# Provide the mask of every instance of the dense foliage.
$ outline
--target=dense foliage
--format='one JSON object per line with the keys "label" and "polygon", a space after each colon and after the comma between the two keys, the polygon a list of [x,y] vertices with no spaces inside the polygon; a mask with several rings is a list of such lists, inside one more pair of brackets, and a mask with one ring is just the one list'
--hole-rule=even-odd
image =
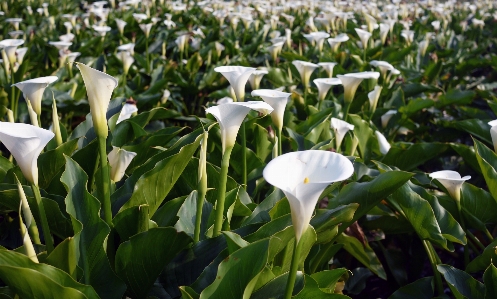
{"label": "dense foliage", "polygon": [[338,1],[192,1],[185,3],[162,0],[125,1],[5,0],[0,3],[0,116],[0,142],[0,298],[291,298],[497,298],[497,252],[497,123],[496,70],[497,14],[491,1],[462,2]]}

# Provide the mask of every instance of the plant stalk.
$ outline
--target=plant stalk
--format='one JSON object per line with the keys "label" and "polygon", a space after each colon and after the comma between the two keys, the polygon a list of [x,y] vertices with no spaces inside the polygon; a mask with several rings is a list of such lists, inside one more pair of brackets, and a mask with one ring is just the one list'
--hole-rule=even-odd
{"label": "plant stalk", "polygon": [[218,197],[216,204],[215,213],[215,220],[213,233],[213,237],[217,237],[220,233],[222,228],[223,220],[224,204],[225,200],[226,186],[230,157],[233,147],[228,147],[225,151],[222,158],[221,169],[219,180]]}
{"label": "plant stalk", "polygon": [[422,240],[423,246],[424,246],[431,264],[435,279],[435,286],[437,290],[439,296],[443,296],[444,295],[443,284],[440,273],[438,272],[437,267],[437,262],[436,253],[434,253],[433,249],[430,243],[426,240]]}
{"label": "plant stalk", "polygon": [[102,180],[100,183],[103,198],[102,199],[102,203],[104,215],[104,220],[109,226],[111,228],[113,227],[112,218],[111,204],[110,197],[110,172],[109,165],[107,159],[106,142],[106,138],[100,136],[98,137],[99,145],[99,152],[101,168],[101,174]]}
{"label": "plant stalk", "polygon": [[240,130],[240,134],[242,145],[242,183],[244,188],[247,189],[247,170],[246,151],[247,148],[246,143],[246,137],[245,122],[242,122],[242,124]]}
{"label": "plant stalk", "polygon": [[282,152],[282,140],[281,135],[282,137],[282,132],[281,128],[278,128],[277,131],[278,145],[278,149],[277,156],[284,154]]}
{"label": "plant stalk", "polygon": [[51,235],[49,226],[45,211],[40,192],[38,185],[37,185],[33,183],[32,182],[31,187],[36,200],[36,203],[38,207],[39,215],[44,236],[45,243],[47,251],[47,255],[50,255],[54,248],[53,240]]}
{"label": "plant stalk", "polygon": [[299,241],[295,240],[293,254],[288,278],[287,285],[285,293],[285,299],[290,299],[292,296],[293,291],[295,283],[298,267],[299,260],[301,253],[302,246],[302,242],[297,242]]}

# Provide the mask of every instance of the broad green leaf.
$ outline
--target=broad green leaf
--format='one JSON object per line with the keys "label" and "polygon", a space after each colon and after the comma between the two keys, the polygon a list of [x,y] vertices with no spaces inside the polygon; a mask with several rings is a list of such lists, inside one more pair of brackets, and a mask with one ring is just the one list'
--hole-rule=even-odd
{"label": "broad green leaf", "polygon": [[472,103],[472,100],[476,94],[474,91],[470,90],[466,90],[452,89],[454,90],[450,90],[446,93],[440,96],[439,99],[436,103],[436,107],[439,108],[452,104],[460,106],[464,105],[468,105]]}
{"label": "broad green leaf", "polygon": [[497,298],[497,268],[492,264],[490,264],[488,268],[486,270],[483,277],[484,282],[485,286],[485,299]]}
{"label": "broad green leaf", "polygon": [[344,295],[327,293],[321,290],[318,284],[311,276],[304,274],[304,278],[305,282],[304,288],[293,298],[298,299],[312,299],[316,298],[331,299],[346,299],[351,297],[349,297]]}
{"label": "broad green leaf", "polygon": [[433,277],[424,277],[414,282],[404,286],[400,288],[391,295],[388,299],[430,299],[434,297],[434,292]]}
{"label": "broad green leaf", "polygon": [[25,255],[4,249],[0,251],[0,278],[10,289],[23,298],[32,298],[35,293],[38,298],[82,298],[95,299],[99,297],[92,287],[78,283],[68,274],[61,270],[49,265],[34,263]]}
{"label": "broad green leaf", "polygon": [[[285,292],[288,279],[288,272],[280,275],[270,281],[264,286],[255,292],[251,297],[251,299],[265,299],[270,298],[279,299],[283,299]],[[294,295],[301,291],[304,286],[304,276],[303,272],[299,271],[297,273],[293,294]]]}
{"label": "broad green leaf", "polygon": [[446,240],[442,235],[441,231],[430,204],[410,188],[408,184],[405,184],[390,195],[388,198],[389,203],[398,209],[409,221],[420,238],[424,240],[429,240],[450,251],[454,250],[452,246],[449,247]]}
{"label": "broad green leaf", "polygon": [[257,206],[249,217],[245,219],[242,225],[246,225],[259,222],[269,222],[271,219],[268,212],[273,208],[276,203],[285,197],[284,193],[280,189],[276,188],[273,192],[258,205]]}
{"label": "broad green leaf", "polygon": [[[133,236],[127,241],[121,244],[117,250],[116,255],[115,268],[116,272],[121,279],[126,282],[129,292],[133,298],[145,298],[148,292],[163,269],[177,254],[192,241],[185,233],[179,233],[173,228],[168,228],[153,228],[147,231]],[[161,247],[161,251],[156,249]]]}
{"label": "broad green leaf", "polygon": [[269,244],[269,240],[264,240],[258,241],[240,249],[228,257],[219,265],[216,280],[201,293],[200,298],[215,298],[224,299],[241,298],[247,285],[260,272],[261,272],[267,262]]}
{"label": "broad green leaf", "polygon": [[230,254],[234,253],[236,251],[241,248],[245,247],[250,244],[246,241],[239,235],[235,233],[228,231],[224,231],[222,232],[226,239],[228,250]]}
{"label": "broad green leaf", "polygon": [[373,134],[373,130],[370,128],[369,124],[358,115],[349,114],[350,123],[354,125],[354,132],[355,136],[359,139],[359,150],[361,154],[361,158],[365,161],[369,161],[371,154],[371,143]]}
{"label": "broad green leaf", "polygon": [[160,207],[153,216],[152,220],[156,222],[159,227],[174,226],[177,222],[179,218],[177,216],[178,212],[182,206],[186,198],[186,196],[182,197],[176,198],[167,202]]}
{"label": "broad green leaf", "polygon": [[180,298],[185,299],[199,299],[199,296],[201,296],[197,293],[191,288],[187,286],[182,286],[178,289],[180,289],[182,297]]}
{"label": "broad green leaf", "polygon": [[408,98],[426,92],[441,92],[442,90],[434,86],[418,83],[413,83],[409,84],[402,85],[402,89],[404,93],[406,98]]}
{"label": "broad green leaf", "polygon": [[477,229],[484,230],[487,224],[497,223],[497,202],[490,193],[466,182],[462,185],[461,192],[461,205],[463,210],[463,214],[465,217],[468,224]]}
{"label": "broad green leaf", "polygon": [[443,275],[448,284],[452,286],[463,296],[469,299],[485,299],[485,286],[480,282],[475,279],[465,272],[449,265],[439,264],[437,267],[438,271]]}
{"label": "broad green leaf", "polygon": [[[198,194],[196,190],[195,190],[186,198],[183,204],[177,213],[178,219],[177,223],[173,226],[179,231],[182,231],[189,235],[189,236],[193,238],[195,227],[195,221],[196,221]],[[209,217],[213,209],[213,205],[205,200],[202,206],[202,212],[200,232],[200,240],[205,239],[205,233],[208,227],[208,223]]]}
{"label": "broad green leaf", "polygon": [[70,275],[74,279],[78,281],[81,277],[83,273],[81,268],[77,266],[78,260],[76,254],[76,240],[73,238],[67,238],[57,245],[57,246],[46,259],[46,263],[64,271]]}
{"label": "broad green leaf", "polygon": [[14,167],[14,164],[4,157],[2,156],[0,156],[0,182],[2,182],[6,175],[9,170]]}
{"label": "broad green leaf", "polygon": [[441,71],[443,66],[443,64],[442,60],[437,61],[439,62],[434,62],[429,65],[428,66],[425,71],[423,76],[427,83],[431,84],[435,83],[435,79],[437,78]]}
{"label": "broad green leaf", "polygon": [[[121,243],[122,242],[126,241],[131,237],[141,232],[139,227],[139,223],[140,213],[141,206],[136,206],[124,210],[113,218],[113,223],[115,229],[119,235]],[[149,228],[157,226],[151,221],[149,221]]]}
{"label": "broad green leaf", "polygon": [[69,156],[77,149],[77,140],[71,140],[61,145],[55,149],[45,152],[40,155],[38,159],[39,179],[39,184],[40,188],[44,189],[49,186],[51,182],[61,170],[65,162],[64,155]]}
{"label": "broad green leaf", "polygon": [[462,144],[454,143],[450,143],[451,148],[456,151],[458,155],[459,155],[463,158],[465,163],[471,167],[472,169],[481,174],[481,170],[477,160],[474,147],[467,146]]}
{"label": "broad green leaf", "polygon": [[127,143],[135,139],[142,136],[147,133],[142,128],[152,120],[159,119],[164,119],[173,118],[179,116],[178,112],[174,110],[168,110],[164,108],[155,108],[148,111],[143,112],[133,117],[118,124],[115,129],[112,133],[113,138],[112,143],[113,146],[121,147]]}
{"label": "broad green leaf", "polygon": [[497,171],[494,166],[497,160],[497,156],[494,151],[491,150],[482,143],[475,139],[474,140],[476,156],[489,190],[495,200],[497,201]]}
{"label": "broad green leaf", "polygon": [[134,206],[145,204],[149,204],[149,212],[152,217],[161,204],[164,199],[172,188],[200,144],[201,136],[194,141],[194,142],[182,147],[178,153],[163,160],[157,163],[154,168],[142,175],[135,185],[133,193],[130,199],[124,205],[121,210]]}
{"label": "broad green leaf", "polygon": [[433,106],[436,103],[432,100],[430,99],[426,99],[419,98],[408,101],[407,105],[399,108],[399,112],[403,113],[404,114],[408,117],[418,112],[419,111]]}
{"label": "broad green leaf", "polygon": [[321,290],[325,289],[328,293],[334,293],[335,287],[337,282],[344,280],[344,277],[348,277],[349,270],[343,268],[337,268],[339,269],[327,270],[312,274],[311,276],[316,282]]}
{"label": "broad green leaf", "polygon": [[[458,121],[454,122],[450,122],[449,125],[454,127],[460,130],[465,131],[470,134],[483,140],[488,144],[492,144],[492,140],[490,134],[490,127],[487,122],[480,119],[468,119],[466,120]],[[476,151],[476,146],[475,149]]]}
{"label": "broad green leaf", "polygon": [[497,240],[495,240],[489,244],[485,249],[482,254],[478,256],[471,261],[466,268],[466,272],[470,273],[474,273],[480,271],[484,271],[492,261],[496,261],[497,259],[497,251],[496,253]]}
{"label": "broad green leaf", "polygon": [[61,177],[61,181],[64,185],[68,193],[65,200],[67,212],[70,214],[73,227],[75,233],[74,238],[77,245],[78,266],[84,270],[84,280],[91,284],[100,297],[111,298],[120,298],[124,292],[126,287],[119,279],[112,270],[104,248],[104,243],[110,232],[110,228],[107,225],[100,217],[100,202],[87,191],[86,186],[88,177],[81,167],[73,160],[66,156],[65,170]]}
{"label": "broad green leaf", "polygon": [[449,147],[448,145],[441,143],[437,143],[426,143],[404,144],[394,144],[382,161],[384,163],[391,166],[395,166],[402,170],[408,171],[412,170],[430,160],[439,156],[446,151]]}
{"label": "broad green leaf", "polygon": [[329,208],[333,209],[341,205],[347,205],[351,203],[358,203],[359,207],[356,211],[352,220],[341,225],[339,229],[340,234],[349,226],[367,213],[389,195],[406,183],[414,174],[401,171],[390,171],[379,175],[373,180],[369,182],[361,183],[356,182],[347,184],[334,199],[330,200]]}
{"label": "broad green leaf", "polygon": [[388,279],[387,278],[386,273],[381,263],[375,253],[371,248],[368,243],[363,244],[356,238],[347,235],[343,233],[337,237],[336,241],[339,243],[344,244],[343,248],[374,273],[384,280]]}

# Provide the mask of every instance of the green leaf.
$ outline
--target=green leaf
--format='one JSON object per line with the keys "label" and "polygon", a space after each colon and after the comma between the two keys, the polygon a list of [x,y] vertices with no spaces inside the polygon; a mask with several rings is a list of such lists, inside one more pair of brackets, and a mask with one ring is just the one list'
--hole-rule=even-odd
{"label": "green leaf", "polygon": [[361,154],[361,158],[365,161],[369,161],[371,154],[371,143],[372,139],[371,138],[373,135],[373,131],[370,127],[368,123],[359,116],[351,114],[349,116],[350,121],[354,126],[354,132],[355,136],[359,139],[359,150]]}
{"label": "green leaf", "polygon": [[441,231],[430,204],[410,188],[408,184],[405,184],[390,195],[388,198],[389,203],[398,209],[409,221],[420,238],[424,240],[429,240],[450,251],[454,250],[452,246],[448,247],[447,240],[442,235]]}
{"label": "green leaf", "polygon": [[485,286],[480,282],[475,279],[465,272],[449,265],[439,264],[437,267],[438,271],[443,275],[448,284],[452,286],[463,296],[469,299],[483,299],[485,295]]}
{"label": "green leaf", "polygon": [[9,160],[2,156],[0,156],[0,182],[3,181],[7,173],[10,169],[14,167],[14,163],[13,165]]}
{"label": "green leaf", "polygon": [[419,99],[414,99],[409,101],[406,106],[400,107],[398,111],[404,114],[408,117],[412,116],[414,114],[419,111],[433,106],[435,103],[434,101],[430,99],[426,99],[418,98]]}
{"label": "green leaf", "polygon": [[433,298],[434,292],[433,277],[424,277],[400,288],[391,295],[388,299],[429,299]]}
{"label": "green leaf", "polygon": [[[116,253],[116,263],[115,267],[117,275],[127,284],[129,292],[133,298],[145,298],[148,292],[163,269],[177,254],[192,241],[185,233],[179,233],[173,228],[153,228],[147,231],[133,236],[127,241],[121,244]],[[156,249],[161,247],[161,251]]]}
{"label": "green leaf", "polygon": [[267,261],[269,244],[269,240],[264,240],[258,241],[240,249],[228,257],[219,265],[216,280],[201,293],[200,298],[216,298],[223,299],[242,298],[246,287],[249,283],[258,273],[262,271]]}
{"label": "green leaf", "polygon": [[406,183],[414,174],[401,171],[389,171],[379,175],[373,180],[369,182],[359,183],[356,182],[347,184],[334,199],[330,201],[329,208],[333,209],[341,205],[347,205],[351,203],[358,203],[359,207],[356,211],[352,220],[341,225],[338,231],[341,233],[354,222],[367,213],[389,195]]}
{"label": "green leaf", "polygon": [[64,155],[69,156],[78,148],[77,140],[71,140],[61,145],[55,149],[45,152],[40,155],[38,159],[39,179],[39,184],[40,188],[44,189],[48,187],[52,181],[60,171],[64,165],[65,162]]}
{"label": "green leaf", "polygon": [[121,211],[127,208],[144,204],[149,204],[149,213],[152,217],[180,176],[200,144],[201,136],[193,142],[181,148],[179,152],[162,160],[155,165],[154,168],[142,175],[135,185],[133,193],[130,199],[124,205],[121,209]]}
{"label": "green leaf", "polygon": [[179,116],[178,112],[174,110],[170,110],[163,108],[159,107],[143,112],[120,123],[116,127],[112,133],[113,138],[112,141],[112,145],[117,147],[121,147],[127,143],[133,140],[146,134],[146,133],[143,129],[150,121],[158,119],[164,119],[173,118]]}
{"label": "green leaf", "polygon": [[494,166],[497,160],[497,156],[494,151],[491,150],[482,143],[475,139],[473,139],[475,148],[476,156],[481,169],[489,190],[495,200],[497,201],[497,171]]}
{"label": "green leaf", "polygon": [[426,92],[439,92],[443,91],[441,89],[434,86],[418,83],[412,83],[410,84],[406,84],[402,86],[402,89],[404,93],[406,98],[408,98]]}
{"label": "green leaf", "polygon": [[496,253],[497,240],[495,240],[489,244],[485,249],[482,254],[478,256],[471,261],[466,268],[467,273],[474,273],[480,271],[484,271],[488,266],[493,261],[497,260],[497,251]]}
{"label": "green leaf", "polygon": [[[251,299],[268,299],[266,298],[282,299],[284,296],[288,279],[288,272],[280,275],[270,281],[264,286],[255,292],[251,297]],[[294,294],[298,293],[303,289],[304,285],[304,275],[300,270],[297,274],[295,283],[294,288]]]}
{"label": "green leaf", "polygon": [[467,146],[462,144],[454,143],[450,143],[451,148],[455,151],[457,152],[457,154],[463,158],[465,163],[467,163],[472,169],[481,174],[481,170],[478,163],[476,156],[474,147]]}
{"label": "green leaf", "polygon": [[[119,235],[121,242],[127,241],[131,237],[141,232],[139,226],[140,211],[141,207],[139,206],[135,206],[124,210],[113,218],[113,223],[115,229]],[[153,222],[149,221],[149,228],[155,226]]]}
{"label": "green leaf", "polygon": [[460,121],[453,122],[449,122],[447,125],[455,128],[462,131],[466,131],[468,133],[481,139],[487,143],[492,145],[492,141],[490,133],[490,127],[487,122],[479,119],[468,119]]}
{"label": "green leaf", "polygon": [[298,299],[312,299],[316,298],[331,299],[346,299],[351,297],[349,297],[344,295],[336,294],[330,294],[325,292],[321,290],[318,284],[311,276],[304,274],[304,278],[305,282],[304,288],[293,298]]}
{"label": "green leaf", "polygon": [[486,270],[484,274],[483,278],[485,285],[485,299],[488,299],[497,298],[497,268],[492,264],[490,264],[488,268]]}
{"label": "green leaf", "polygon": [[428,66],[425,71],[424,73],[424,77],[428,84],[433,84],[436,78],[437,78],[441,71],[443,66],[443,64],[442,60],[437,61],[439,62],[434,62],[429,65]]}
{"label": "green leaf", "polygon": [[74,279],[78,281],[81,277],[83,273],[81,268],[77,266],[76,245],[76,240],[73,238],[67,238],[59,244],[57,246],[46,259],[46,263],[62,270],[69,274]]}
{"label": "green leaf", "polygon": [[460,106],[464,105],[468,105],[472,103],[472,101],[476,94],[474,91],[469,90],[465,90],[453,89],[454,90],[450,90],[445,94],[441,95],[436,103],[436,107],[439,108],[452,104]]}
{"label": "green leaf", "polygon": [[68,193],[65,200],[67,212],[70,214],[73,227],[75,233],[74,238],[77,245],[78,266],[83,269],[84,273],[85,281],[89,281],[101,298],[120,298],[124,293],[126,286],[119,279],[112,270],[104,248],[104,242],[109,234],[110,230],[106,223],[100,218],[100,202],[87,191],[86,186],[88,177],[81,167],[73,160],[66,156],[65,170],[61,177],[61,181],[64,185]]}
{"label": "green leaf", "polygon": [[333,293],[337,282],[344,280],[344,278],[348,277],[349,270],[342,268],[337,268],[339,269],[327,270],[312,274],[311,277],[315,280],[318,285],[320,289],[327,289],[328,293]]}
{"label": "green leaf", "polygon": [[[185,200],[186,196],[182,197],[176,198],[167,202],[158,209],[151,219],[156,222],[159,227],[173,226],[177,223],[178,219],[177,215]],[[117,217],[119,214],[115,216]]]}
{"label": "green leaf", "polygon": [[254,223],[263,222],[268,222],[271,220],[269,212],[276,204],[279,201],[285,197],[284,193],[279,189],[275,187],[275,190],[257,206],[249,217],[245,219],[242,225],[246,225]]}
{"label": "green leaf", "polygon": [[180,298],[185,299],[199,299],[199,297],[200,295],[196,293],[193,289],[187,286],[182,286],[178,289],[180,289],[182,297]]}
{"label": "green leaf", "polygon": [[450,147],[446,144],[440,143],[433,142],[435,143],[418,143],[404,146],[400,147],[399,144],[394,144],[389,151],[382,161],[384,163],[391,166],[395,166],[402,170],[410,171],[430,160],[440,156],[443,153]]}
{"label": "green leaf", "polygon": [[374,273],[384,280],[388,279],[387,278],[386,273],[381,263],[375,253],[367,243],[363,244],[356,238],[349,236],[345,234],[342,234],[337,237],[336,241],[339,243],[344,244],[343,248]]}
{"label": "green leaf", "polygon": [[33,298],[34,293],[38,298],[82,298],[95,299],[99,297],[92,287],[78,283],[68,274],[61,270],[49,265],[33,263],[26,255],[7,250],[1,248],[0,253],[0,278],[10,289],[23,298]]}
{"label": "green leaf", "polygon": [[471,226],[480,230],[486,229],[486,224],[497,223],[497,202],[488,192],[466,182],[462,185],[461,192],[461,205],[463,210],[463,214],[467,220],[466,220]]}

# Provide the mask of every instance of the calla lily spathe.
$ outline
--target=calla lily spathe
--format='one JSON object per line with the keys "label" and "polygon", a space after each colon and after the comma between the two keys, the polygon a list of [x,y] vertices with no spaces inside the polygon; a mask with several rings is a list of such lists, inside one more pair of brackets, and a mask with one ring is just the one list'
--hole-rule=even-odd
{"label": "calla lily spathe", "polygon": [[336,118],[332,118],[331,121],[331,128],[334,129],[335,134],[336,146],[336,150],[339,151],[342,143],[343,139],[348,131],[353,130],[354,130],[354,125],[350,124],[347,122]]}
{"label": "calla lily spathe", "polygon": [[378,131],[375,131],[375,134],[377,138],[379,146],[379,151],[380,149],[381,154],[386,155],[389,151],[391,147],[391,146],[383,134]]}
{"label": "calla lily spathe", "polygon": [[452,198],[456,200],[460,200],[460,193],[462,185],[465,181],[471,179],[471,176],[462,177],[458,172],[449,170],[442,170],[444,171],[439,171],[429,174],[430,178],[436,179],[446,188]]}
{"label": "calla lily spathe", "polygon": [[251,74],[248,80],[251,86],[252,90],[254,90],[259,89],[260,83],[262,79],[263,76],[269,73],[267,69],[257,69]]}
{"label": "calla lily spathe", "polygon": [[43,149],[50,140],[55,136],[53,132],[37,127],[28,124],[20,123],[0,122],[0,140],[7,148],[14,157],[22,172],[25,178],[31,183],[38,185],[38,172],[37,159]]}
{"label": "calla lily spathe", "polygon": [[131,162],[133,158],[137,155],[137,153],[128,151],[117,147],[113,147],[112,151],[108,154],[108,158],[111,169],[110,172],[110,176],[111,180],[115,182],[119,182],[123,177],[127,168]]}
{"label": "calla lily spathe", "polygon": [[352,102],[357,89],[361,82],[365,79],[378,79],[380,74],[381,73],[375,72],[362,72],[358,73],[351,73],[343,75],[336,75],[341,81],[344,87],[344,102],[348,103]]}
{"label": "calla lily spathe", "polygon": [[373,35],[369,32],[358,28],[355,28],[355,30],[360,39],[362,44],[362,48],[366,50],[368,42],[369,38]]}
{"label": "calla lily spathe", "polygon": [[340,79],[336,78],[321,78],[313,80],[318,89],[318,99],[321,101],[325,99],[326,95],[331,87],[335,85],[341,85],[342,83]]}
{"label": "calla lily spathe", "polygon": [[256,70],[255,68],[240,66],[222,66],[214,68],[214,71],[221,73],[229,82],[234,91],[236,97],[238,102],[243,102],[245,95],[245,86],[251,74]]}
{"label": "calla lily spathe", "polygon": [[113,90],[117,87],[118,81],[113,77],[105,73],[101,72],[81,63],[76,63],[76,64],[80,71],[84,81],[87,91],[88,98],[94,126],[97,136],[105,138],[108,136],[108,131],[106,115],[107,110]]}
{"label": "calla lily spathe", "polygon": [[7,39],[0,41],[0,49],[4,50],[7,56],[10,63],[13,64],[16,62],[16,49],[24,43],[24,40],[18,39]]}
{"label": "calla lily spathe", "polygon": [[378,86],[375,86],[374,90],[368,93],[368,97],[370,105],[371,112],[374,112],[376,109],[378,102],[382,89],[382,87],[377,85]]}
{"label": "calla lily spathe", "polygon": [[252,91],[251,95],[260,97],[275,110],[271,113],[271,116],[273,123],[278,129],[281,132],[283,125],[283,121],[285,109],[288,102],[288,100],[292,93],[287,93],[279,91],[266,89],[261,89]]}
{"label": "calla lily spathe", "polygon": [[292,63],[297,69],[300,75],[303,84],[306,89],[308,87],[310,78],[312,73],[315,69],[319,67],[319,66],[313,63],[307,62],[305,61],[296,60],[292,61]]}
{"label": "calla lily spathe", "polygon": [[45,77],[41,77],[20,82],[13,85],[20,89],[23,93],[24,98],[30,102],[33,109],[37,115],[41,115],[41,106],[42,98],[44,91],[48,85],[56,81],[59,78],[56,76],[49,76]]}
{"label": "calla lily spathe", "polygon": [[138,112],[138,109],[136,105],[128,103],[126,103],[123,107],[116,122],[116,125],[125,120],[130,118],[134,113]]}
{"label": "calla lily spathe", "polygon": [[238,131],[243,121],[250,110],[255,110],[264,114],[272,113],[273,109],[268,103],[257,101],[251,101],[247,102],[233,102],[211,107],[206,109],[206,113],[212,114],[220,124],[223,154],[227,148],[232,148],[235,144]]}
{"label": "calla lily spathe", "polygon": [[321,62],[317,64],[323,68],[326,72],[329,78],[332,78],[333,76],[333,70],[337,63],[333,62]]}
{"label": "calla lily spathe", "polygon": [[297,242],[299,241],[303,233],[307,228],[320,195],[329,184],[334,182],[346,180],[353,174],[354,170],[352,163],[345,157],[339,154],[326,151],[310,150],[305,151],[295,152],[282,155],[272,160],[265,168],[263,172],[263,176],[267,182],[283,191],[287,198],[290,204],[292,221],[294,228]]}

